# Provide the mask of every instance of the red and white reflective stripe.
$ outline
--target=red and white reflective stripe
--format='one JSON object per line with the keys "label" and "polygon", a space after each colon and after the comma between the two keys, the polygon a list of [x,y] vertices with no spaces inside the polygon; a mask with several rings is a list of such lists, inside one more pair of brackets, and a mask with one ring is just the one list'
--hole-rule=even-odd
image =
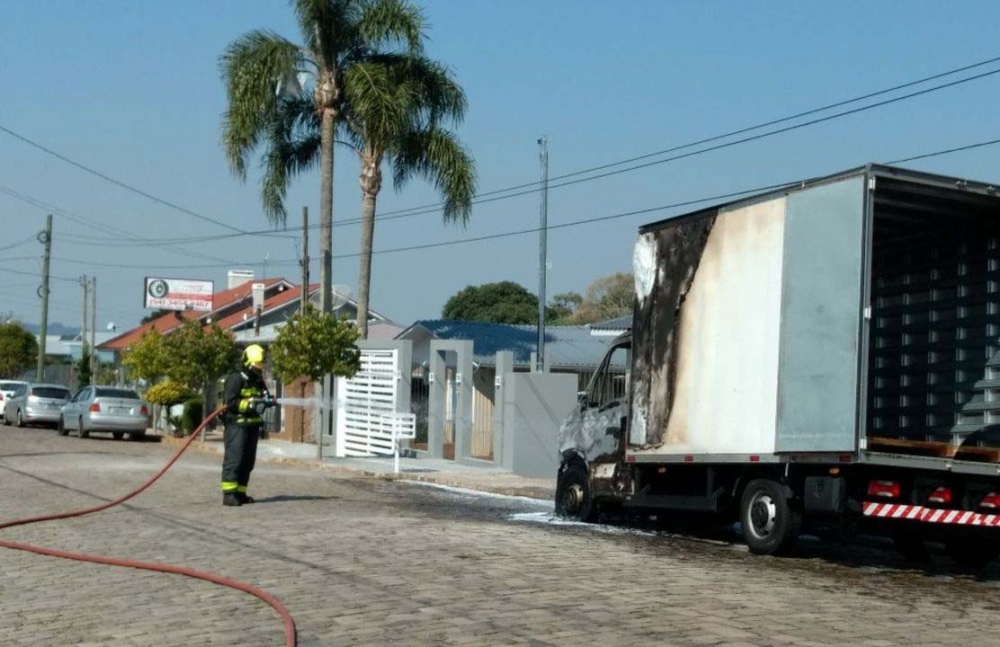
{"label": "red and white reflective stripe", "polygon": [[967,511],[927,508],[922,506],[872,502],[865,502],[863,506],[863,515],[870,517],[912,520],[927,523],[996,527],[1000,527],[1000,514],[983,514]]}

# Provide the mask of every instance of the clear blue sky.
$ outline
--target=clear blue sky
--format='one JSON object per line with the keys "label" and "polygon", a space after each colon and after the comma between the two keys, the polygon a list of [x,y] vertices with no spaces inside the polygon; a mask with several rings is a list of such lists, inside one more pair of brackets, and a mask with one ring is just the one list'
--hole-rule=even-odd
{"label": "clear blue sky", "polygon": [[[564,0],[426,0],[431,55],[452,65],[468,94],[470,110],[460,133],[477,159],[482,192],[538,179],[537,137],[549,135],[552,176],[678,145],[997,56],[1000,3],[915,0],[906,3],[700,2]],[[0,0],[0,124],[112,177],[243,230],[267,226],[257,202],[257,177],[242,185],[230,176],[219,143],[219,116],[226,104],[216,62],[227,43],[250,28],[266,27],[297,40],[291,11],[285,2],[254,0],[148,2],[40,0]],[[721,151],[550,192],[550,224],[661,205],[914,155],[1000,137],[1000,75],[927,96]],[[142,315],[142,278],[149,275],[225,280],[226,266],[166,249],[127,245],[122,231],[148,238],[211,235],[226,231],[125,191],[0,133],[0,185],[113,229],[111,234],[56,216],[52,274],[65,279],[87,274],[99,277],[99,326],[132,327]],[[537,235],[375,256],[372,307],[402,323],[439,316],[444,300],[466,285],[510,279],[537,290]],[[550,233],[549,294],[583,288],[607,273],[630,270],[631,248],[637,226],[678,212],[670,210]],[[383,223],[376,230],[375,249],[452,240],[537,226],[538,196],[530,195],[477,206],[468,229],[444,227],[436,213]],[[261,271],[266,254],[271,259],[266,274],[298,278],[292,238],[246,237],[191,245],[187,249]],[[29,323],[38,320],[37,278],[10,272],[38,272],[41,246],[31,243],[0,251],[0,312],[12,311]],[[916,168],[986,180],[1000,180],[1000,145],[914,163]],[[23,240],[42,228],[46,210],[0,194],[0,248]],[[335,221],[358,217],[357,163],[343,152],[338,156]],[[50,321],[78,324],[81,289],[71,281],[55,280]],[[435,202],[433,191],[418,182],[400,194],[384,190],[380,212]],[[294,226],[303,204],[318,212],[318,177],[301,177],[288,198]],[[357,226],[335,228],[334,254],[352,254],[359,249]],[[356,258],[336,260],[333,282],[355,286]],[[99,247],[76,236],[105,237]]]}

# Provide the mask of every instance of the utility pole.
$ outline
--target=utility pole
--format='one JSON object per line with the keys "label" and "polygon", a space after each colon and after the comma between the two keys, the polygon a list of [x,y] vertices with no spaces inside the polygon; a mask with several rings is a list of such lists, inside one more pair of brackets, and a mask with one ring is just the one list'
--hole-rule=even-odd
{"label": "utility pole", "polygon": [[303,221],[302,250],[301,269],[302,273],[301,302],[300,311],[304,314],[307,308],[309,301],[309,261],[309,241],[308,228],[309,218],[307,206],[303,206]]}
{"label": "utility pole", "polygon": [[81,338],[82,344],[81,363],[80,365],[82,370],[82,359],[87,353],[88,341],[87,343],[88,323],[88,300],[89,278],[84,274],[80,279],[80,284],[83,289],[82,312],[82,317]]}
{"label": "utility pole", "polygon": [[90,333],[91,337],[90,350],[90,364],[92,384],[96,384],[96,370],[98,365],[96,351],[96,334],[97,312],[97,280],[95,276],[91,278],[91,293],[92,297],[91,320],[91,328]]}
{"label": "utility pole", "polygon": [[544,372],[545,360],[545,320],[546,298],[547,250],[547,205],[548,183],[548,140],[544,136],[537,141],[540,146],[540,160],[542,173],[539,242],[539,278],[537,363],[536,372]]}
{"label": "utility pole", "polygon": [[50,270],[50,263],[52,236],[52,215],[48,214],[46,218],[46,226],[44,231],[39,233],[38,239],[44,246],[44,254],[42,284],[39,289],[38,295],[42,300],[38,356],[36,375],[36,381],[44,381],[44,371],[48,317]]}

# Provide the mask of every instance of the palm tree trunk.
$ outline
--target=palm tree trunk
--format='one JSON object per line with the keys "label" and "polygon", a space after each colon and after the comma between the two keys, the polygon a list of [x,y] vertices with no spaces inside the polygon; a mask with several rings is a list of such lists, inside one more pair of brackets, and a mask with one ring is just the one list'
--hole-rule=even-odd
{"label": "palm tree trunk", "polygon": [[371,277],[371,266],[377,194],[365,192],[363,197],[362,208],[361,237],[361,250],[358,285],[358,295],[357,328],[359,332],[360,339],[367,339],[368,332],[369,300]]}
{"label": "palm tree trunk", "polygon": [[334,142],[335,116],[332,110],[324,109],[322,119],[321,144],[321,191],[320,214],[320,311],[325,314],[332,312],[332,229],[334,186]]}

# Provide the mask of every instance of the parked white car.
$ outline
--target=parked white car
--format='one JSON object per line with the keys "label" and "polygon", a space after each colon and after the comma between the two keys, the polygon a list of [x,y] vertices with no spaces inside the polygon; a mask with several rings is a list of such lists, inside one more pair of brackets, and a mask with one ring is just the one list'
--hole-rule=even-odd
{"label": "parked white car", "polygon": [[20,386],[27,386],[27,382],[11,380],[2,380],[0,383],[0,419],[2,419],[7,402],[12,398]]}
{"label": "parked white car", "polygon": [[114,438],[121,440],[127,433],[133,440],[140,440],[144,435],[149,423],[149,408],[133,390],[125,388],[98,386],[90,386],[80,390],[69,403],[62,407],[57,427],[59,434],[65,436],[72,430],[76,431],[80,438],[86,438],[93,432],[110,432]]}

